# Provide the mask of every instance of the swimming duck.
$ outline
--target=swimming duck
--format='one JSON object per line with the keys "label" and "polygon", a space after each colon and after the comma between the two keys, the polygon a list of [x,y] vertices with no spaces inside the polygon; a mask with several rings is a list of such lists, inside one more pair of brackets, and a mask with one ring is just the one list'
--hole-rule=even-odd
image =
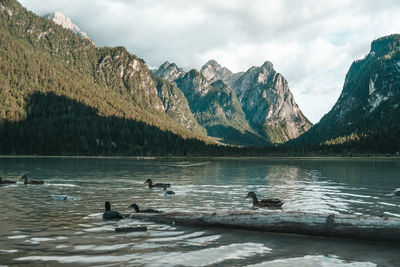
{"label": "swimming duck", "polygon": [[151,179],[147,179],[145,183],[148,183],[149,188],[157,187],[158,188],[163,188],[164,186],[169,187],[171,187],[171,184],[167,183],[157,183],[153,184]]}
{"label": "swimming duck", "polygon": [[0,175],[0,184],[12,184],[17,183],[15,181],[5,180],[4,181]]}
{"label": "swimming duck", "polygon": [[111,206],[109,201],[106,201],[105,204],[105,210],[103,214],[103,219],[106,220],[122,219],[125,218],[123,215],[116,211],[111,211]]}
{"label": "swimming duck", "polygon": [[44,184],[44,181],[34,180],[28,181],[28,179],[26,175],[24,175],[19,179],[24,179],[24,184],[34,184],[39,185]]}
{"label": "swimming duck", "polygon": [[283,202],[279,199],[275,198],[269,199],[262,199],[260,202],[257,198],[256,194],[253,192],[249,192],[246,198],[252,198],[253,200],[253,206],[262,207],[280,207],[282,206],[284,202]]}
{"label": "swimming duck", "polygon": [[131,208],[135,209],[135,212],[138,213],[159,213],[162,211],[152,209],[148,209],[140,210],[139,209],[138,205],[135,203],[134,203],[128,207]]}
{"label": "swimming duck", "polygon": [[165,195],[173,195],[176,193],[174,191],[168,190],[167,191],[167,187],[165,184],[163,188],[164,194]]}
{"label": "swimming duck", "polygon": [[398,188],[394,190],[393,195],[396,196],[400,196],[400,188]]}

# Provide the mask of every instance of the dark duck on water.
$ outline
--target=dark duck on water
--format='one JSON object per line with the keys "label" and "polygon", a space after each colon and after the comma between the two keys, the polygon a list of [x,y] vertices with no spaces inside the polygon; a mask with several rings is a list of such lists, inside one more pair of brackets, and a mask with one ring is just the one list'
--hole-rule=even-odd
{"label": "dark duck on water", "polygon": [[111,211],[111,205],[109,201],[106,201],[105,204],[105,210],[103,214],[103,219],[106,220],[113,220],[126,218],[123,215],[116,211]]}
{"label": "dark duck on water", "polygon": [[145,183],[147,183],[150,189],[151,188],[155,187],[158,188],[164,188],[166,186],[167,188],[171,187],[171,184],[167,183],[157,183],[153,184],[151,179],[147,179]]}
{"label": "dark duck on water", "polygon": [[0,177],[0,184],[14,184],[17,182],[8,180],[3,180],[1,176]]}
{"label": "dark duck on water", "polygon": [[133,208],[134,209],[136,213],[159,213],[162,211],[152,209],[148,209],[140,210],[137,204],[135,203],[133,203],[133,204],[129,206],[129,208]]}
{"label": "dark duck on water", "polygon": [[28,181],[28,177],[25,175],[23,175],[20,179],[20,180],[22,179],[24,180],[24,184],[33,184],[40,185],[44,184],[44,181],[36,180],[34,180]]}
{"label": "dark duck on water", "polygon": [[280,207],[282,206],[284,202],[283,203],[280,199],[276,198],[263,199],[259,201],[257,198],[256,194],[253,192],[249,192],[246,198],[252,198],[253,200],[253,206],[260,207],[281,208]]}

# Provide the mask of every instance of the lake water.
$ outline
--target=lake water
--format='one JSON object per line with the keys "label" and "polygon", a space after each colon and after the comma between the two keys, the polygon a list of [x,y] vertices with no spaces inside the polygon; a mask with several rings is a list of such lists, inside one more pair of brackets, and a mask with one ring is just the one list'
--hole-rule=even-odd
{"label": "lake water", "polygon": [[[251,200],[244,198],[249,191],[255,191],[260,198],[277,197],[285,201],[283,211],[299,211],[400,217],[400,197],[392,196],[393,189],[400,187],[400,161],[396,159],[215,159],[208,158],[187,159],[82,158],[1,157],[0,162],[0,175],[3,179],[16,180],[26,173],[30,179],[45,180],[45,185],[0,185],[0,266],[22,265],[27,266],[197,266],[205,265],[236,266],[400,266],[400,244],[257,232],[160,224],[129,219],[118,221],[103,221],[104,201],[111,201],[112,209],[125,213],[131,212],[128,206],[135,202],[142,208],[154,208],[166,211],[201,211],[252,210]],[[174,184],[171,188],[176,194],[165,198],[161,189],[148,189],[144,183],[149,178],[156,182],[168,182]],[[126,233],[116,233],[114,229],[121,226],[148,226],[148,232]],[[69,195],[80,199],[69,201],[52,201],[48,196],[57,194]]]}

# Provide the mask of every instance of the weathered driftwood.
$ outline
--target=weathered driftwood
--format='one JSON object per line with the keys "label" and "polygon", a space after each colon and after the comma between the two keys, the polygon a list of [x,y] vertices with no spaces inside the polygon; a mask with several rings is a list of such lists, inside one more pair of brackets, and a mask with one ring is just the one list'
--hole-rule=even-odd
{"label": "weathered driftwood", "polygon": [[395,218],[364,216],[347,215],[341,214],[331,215],[312,213],[288,212],[269,210],[264,211],[244,211],[224,212],[210,213],[188,212],[145,213],[137,213],[130,216],[135,219],[141,219],[164,223],[172,223],[202,226],[208,226],[239,229],[284,233],[332,237],[362,239],[380,241],[400,241],[400,219]]}

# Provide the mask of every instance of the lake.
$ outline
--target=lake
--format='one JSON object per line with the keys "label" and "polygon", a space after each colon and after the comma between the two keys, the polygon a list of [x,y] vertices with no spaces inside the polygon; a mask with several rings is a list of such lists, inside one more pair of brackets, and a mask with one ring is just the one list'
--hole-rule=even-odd
{"label": "lake", "polygon": [[[194,159],[176,158],[161,159],[127,158],[31,157],[0,157],[0,176],[8,180],[17,180],[25,173],[30,179],[45,180],[45,185],[25,185],[21,183],[0,186],[0,266],[22,265],[27,266],[151,266],[197,266],[206,265],[229,266],[339,266],[400,266],[400,244],[282,234],[152,223],[128,219],[117,221],[103,221],[104,201],[111,201],[111,209],[124,213],[133,213],[127,206],[136,202],[140,208],[153,208],[165,211],[208,211],[253,210],[251,200],[244,198],[250,190],[256,192],[259,198],[276,197],[284,201],[283,210],[343,214],[356,214],[395,217],[400,217],[400,197],[393,196],[391,192],[400,187],[400,159],[332,159],[326,158],[304,159],[230,158],[198,158]],[[144,182],[149,178],[156,182],[166,182],[174,184],[169,188],[177,194],[165,197],[161,189],[149,189]],[[113,229],[125,226],[148,226],[148,232],[118,233]],[[49,196],[62,194],[77,198],[76,200],[60,201],[51,200]]]}

